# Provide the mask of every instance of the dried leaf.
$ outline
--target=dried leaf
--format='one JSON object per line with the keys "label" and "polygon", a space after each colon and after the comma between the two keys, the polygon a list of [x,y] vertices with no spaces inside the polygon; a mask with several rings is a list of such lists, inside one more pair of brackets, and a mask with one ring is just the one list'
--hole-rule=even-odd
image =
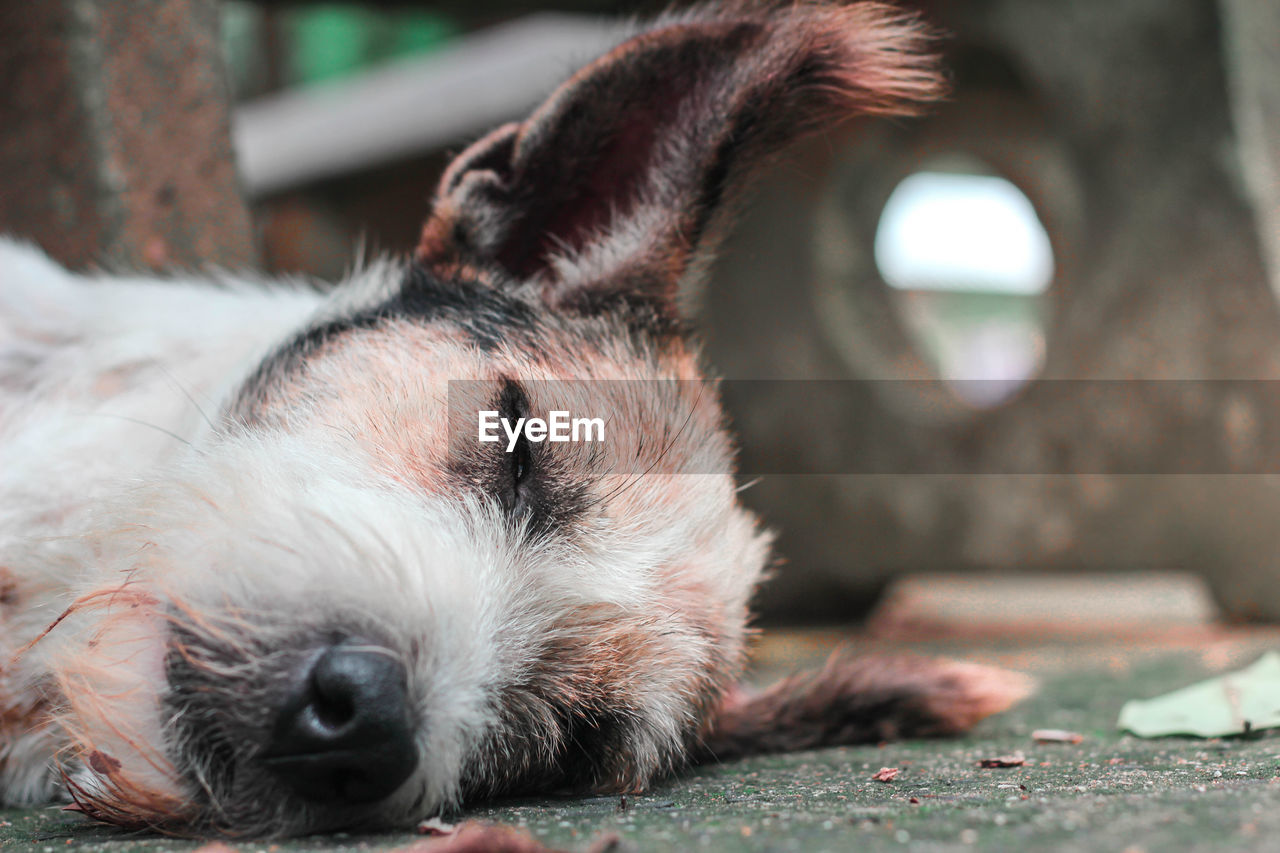
{"label": "dried leaf", "polygon": [[[558,848],[548,848],[525,831],[509,825],[466,821],[444,836],[419,840],[405,847],[397,848],[393,853],[566,853]],[[587,853],[617,853],[621,841],[617,835],[611,834],[599,838],[587,849]]]}
{"label": "dried leaf", "polygon": [[1032,732],[1032,739],[1039,743],[1063,743],[1076,744],[1080,743],[1084,740],[1084,736],[1079,733],[1065,730],[1053,729],[1040,729]]}
{"label": "dried leaf", "polygon": [[1015,754],[979,759],[978,766],[982,768],[1006,768],[1017,767],[1025,765],[1026,759],[1024,755],[1020,753]]}
{"label": "dried leaf", "polygon": [[871,777],[871,780],[887,783],[892,782],[900,772],[900,768],[890,767],[883,767]]}

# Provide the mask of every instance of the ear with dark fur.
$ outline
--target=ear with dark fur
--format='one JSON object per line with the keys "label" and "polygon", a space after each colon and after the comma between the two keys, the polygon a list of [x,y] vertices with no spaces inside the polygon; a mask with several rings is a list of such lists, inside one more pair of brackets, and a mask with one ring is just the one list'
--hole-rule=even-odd
{"label": "ear with dark fur", "polygon": [[834,653],[822,670],[793,676],[775,684],[759,695],[731,694],[707,724],[694,751],[694,761],[727,760],[748,755],[907,738],[958,735],[986,717],[1011,707],[1031,693],[1035,683],[1026,675],[983,665],[909,657],[853,657]]}
{"label": "ear with dark fur", "polygon": [[921,24],[914,18],[880,2],[835,6],[808,3],[771,8],[737,5],[719,13],[707,7],[662,19],[576,74],[525,121],[500,128],[464,151],[445,173],[417,254],[422,263],[495,265],[516,281],[535,283],[555,306],[578,310],[640,300],[668,313],[684,280],[698,272],[723,231],[727,212],[744,179],[772,154],[797,137],[857,114],[906,115],[940,95],[943,88]]}

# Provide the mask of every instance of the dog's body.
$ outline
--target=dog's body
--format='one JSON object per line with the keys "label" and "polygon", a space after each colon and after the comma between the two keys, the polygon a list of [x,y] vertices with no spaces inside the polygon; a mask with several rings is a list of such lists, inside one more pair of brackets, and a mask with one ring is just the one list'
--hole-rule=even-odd
{"label": "dog's body", "polygon": [[[986,669],[919,663],[847,663],[749,700],[730,690],[742,667],[748,600],[768,562],[768,538],[736,500],[730,444],[675,299],[706,263],[744,176],[791,137],[851,111],[904,114],[938,88],[914,24],[881,5],[689,14],[664,20],[574,77],[526,122],[502,128],[465,151],[447,171],[414,261],[371,265],[326,297],[308,288],[248,281],[150,281],[72,276],[26,245],[0,240],[0,803],[42,802],[64,781],[79,808],[106,821],[193,833],[283,834],[354,824],[400,825],[476,797],[527,790],[634,791],[692,758],[958,730],[1017,698],[1021,681]],[[457,445],[479,407],[519,417],[565,407],[606,418],[609,440],[589,454],[554,445]],[[470,379],[477,407],[451,406],[449,380]]]}

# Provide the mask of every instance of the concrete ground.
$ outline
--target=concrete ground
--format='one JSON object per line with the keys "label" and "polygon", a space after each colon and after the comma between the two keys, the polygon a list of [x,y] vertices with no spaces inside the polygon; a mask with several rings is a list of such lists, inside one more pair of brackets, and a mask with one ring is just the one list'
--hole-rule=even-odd
{"label": "concrete ground", "polygon": [[[777,756],[699,769],[622,803],[619,798],[545,799],[498,803],[472,810],[462,817],[517,825],[548,846],[583,851],[603,835],[616,834],[622,851],[1066,850],[1070,851],[1275,850],[1280,836],[1280,734],[1246,740],[1138,739],[1113,729],[1120,708],[1126,699],[1158,695],[1212,674],[1247,665],[1267,650],[1280,650],[1280,628],[1227,629],[1210,624],[1194,607],[1135,621],[1105,612],[1123,596],[1086,597],[1092,618],[1034,624],[1016,613],[1003,618],[976,604],[969,614],[945,614],[909,591],[892,599],[892,610],[859,637],[836,631],[779,632],[761,641],[754,676],[763,681],[801,665],[819,663],[830,647],[851,640],[869,651],[908,649],[1008,666],[1038,676],[1042,689],[1031,699],[959,740],[906,742]],[[49,852],[65,850],[150,851],[197,849],[200,843],[119,833],[56,810],[0,812],[0,850]],[[385,851],[412,845],[415,836],[396,834],[369,837],[344,835],[277,843],[236,844],[238,851]],[[1030,732],[1047,728],[1072,730],[1084,736],[1079,744],[1036,744]],[[1022,753],[1023,767],[980,769],[981,758]],[[882,767],[900,768],[892,783],[870,779]]]}

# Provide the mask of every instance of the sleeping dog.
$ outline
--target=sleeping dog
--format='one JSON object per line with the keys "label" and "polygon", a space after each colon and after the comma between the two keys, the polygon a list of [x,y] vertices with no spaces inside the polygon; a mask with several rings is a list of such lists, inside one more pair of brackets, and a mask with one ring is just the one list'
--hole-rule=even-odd
{"label": "sleeping dog", "polygon": [[[730,441],[678,297],[704,272],[748,177],[791,140],[853,115],[909,115],[940,94],[940,79],[917,21],[879,3],[862,5],[704,8],[660,18],[572,77],[524,121],[499,128],[463,151],[445,172],[413,258],[374,262],[326,294],[300,285],[228,275],[165,279],[70,274],[24,243],[0,240],[0,804],[34,804],[69,795],[73,807],[109,823],[189,834],[286,835],[351,826],[400,826],[483,797],[537,791],[634,792],[687,763],[761,751],[957,732],[1018,699],[1026,687],[1020,676],[967,664],[843,658],[753,696],[739,690],[750,597],[770,559],[770,538],[736,499]],[[476,441],[476,414],[517,422],[564,409],[601,419],[604,442]]]}

